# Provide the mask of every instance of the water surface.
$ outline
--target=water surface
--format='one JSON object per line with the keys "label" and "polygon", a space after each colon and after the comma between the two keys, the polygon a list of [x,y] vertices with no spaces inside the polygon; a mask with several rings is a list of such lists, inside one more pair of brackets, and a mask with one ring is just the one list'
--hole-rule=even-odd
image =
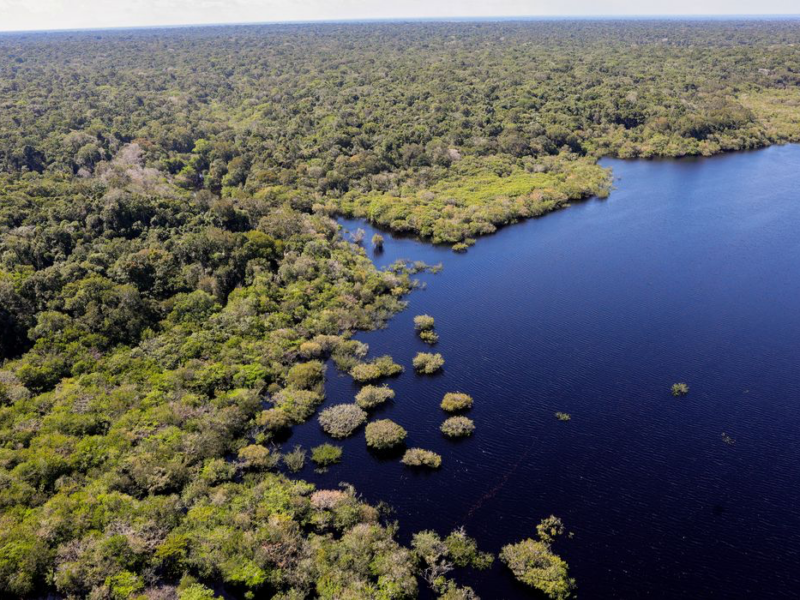
{"label": "water surface", "polygon": [[[397,421],[409,430],[409,444],[439,451],[444,461],[440,472],[419,473],[367,453],[362,432],[344,442],[344,463],[318,476],[308,466],[301,476],[326,487],[349,481],[371,502],[386,501],[395,508],[404,542],[413,531],[430,528],[443,534],[462,523],[487,551],[534,534],[536,524],[551,513],[561,517],[575,537],[556,544],[578,581],[580,598],[797,598],[800,593],[800,443],[800,274],[800,145],[704,159],[672,161],[603,161],[614,170],[616,189],[607,200],[592,200],[483,238],[466,255],[386,234],[385,252],[372,257],[381,267],[401,258],[444,264],[441,274],[420,276],[428,287],[409,296],[409,307],[382,330],[358,335],[376,355],[388,353],[407,368],[405,374],[389,382],[398,398],[376,414]],[[456,443],[443,438],[438,428],[445,417],[438,405],[444,393],[459,390],[475,397],[476,436]],[[413,316],[433,314],[441,340],[435,348],[447,360],[443,375],[418,377],[410,366],[415,353],[430,349],[413,334]],[[486,600],[531,597],[499,563],[488,573],[460,575]],[[352,401],[358,387],[329,369],[326,404]],[[297,428],[290,442],[310,447],[326,440],[315,420]],[[673,399],[668,388],[679,380],[692,387],[686,398]],[[364,227],[369,240],[374,230],[361,222],[341,221],[346,228]],[[554,411],[570,412],[571,422],[556,421]],[[722,441],[723,431],[736,440],[733,446]]]}

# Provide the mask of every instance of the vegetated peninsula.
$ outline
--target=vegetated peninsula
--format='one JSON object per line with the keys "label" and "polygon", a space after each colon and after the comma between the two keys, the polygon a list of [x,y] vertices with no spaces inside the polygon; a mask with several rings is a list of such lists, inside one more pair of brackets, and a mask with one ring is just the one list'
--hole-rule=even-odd
{"label": "vegetated peninsula", "polygon": [[[427,584],[443,598],[475,598],[451,570],[485,567],[491,562],[465,533],[420,532],[408,548],[395,541],[395,529],[351,488],[317,489],[291,473],[304,467],[307,450],[285,442],[287,429],[316,417],[337,438],[356,433],[372,408],[392,398],[379,381],[404,369],[390,357],[371,357],[353,332],[378,327],[404,306],[403,297],[413,289],[413,265],[378,271],[361,246],[343,238],[331,216],[351,215],[463,251],[480,235],[609,190],[609,173],[597,165],[598,156],[639,157],[703,155],[800,140],[800,24],[796,21],[652,21],[647,20],[250,26],[0,36],[0,510],[0,595],[9,597],[210,598],[219,590],[237,598],[413,598]],[[500,556],[512,575],[557,599],[571,595],[574,584],[550,537],[521,531]],[[334,411],[319,415],[327,360],[372,388]],[[365,443],[378,450],[402,445],[408,432],[399,424],[383,419],[364,424]],[[348,454],[326,444],[309,455],[317,466],[334,469]],[[448,459],[411,447],[405,462],[414,465],[448,465]],[[474,424],[448,419],[445,435],[469,436]]]}

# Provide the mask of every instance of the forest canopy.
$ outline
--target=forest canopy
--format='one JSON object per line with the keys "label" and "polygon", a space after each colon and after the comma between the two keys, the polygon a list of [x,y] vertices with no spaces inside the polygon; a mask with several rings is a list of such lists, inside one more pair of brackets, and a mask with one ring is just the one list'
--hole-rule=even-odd
{"label": "forest canopy", "polygon": [[[475,598],[448,578],[453,550],[429,531],[409,549],[397,542],[396,528],[352,489],[317,490],[283,467],[303,464],[305,453],[283,447],[283,433],[314,416],[323,402],[327,360],[364,384],[403,372],[390,356],[372,357],[353,333],[380,326],[404,306],[403,297],[414,288],[412,264],[377,270],[361,245],[344,239],[332,217],[345,214],[463,250],[483,234],[609,191],[610,174],[596,164],[599,156],[640,157],[703,155],[800,140],[800,21],[647,21],[280,25],[0,35],[0,597],[211,598],[220,589],[234,597],[411,598],[431,571],[443,598]],[[566,565],[539,542],[529,540],[506,550],[503,559],[517,575],[539,584],[542,555],[566,582]],[[338,419],[322,418],[336,435],[349,435],[367,419],[366,411],[394,397],[391,390],[376,385],[357,398]],[[389,420],[367,424],[364,437],[378,448],[401,444],[407,431]],[[342,459],[341,450],[331,445],[314,449],[312,461],[327,468]],[[475,427],[465,416],[448,419],[445,435],[468,435]],[[439,462],[417,449],[412,464]],[[561,597],[572,589],[571,580],[553,593]]]}

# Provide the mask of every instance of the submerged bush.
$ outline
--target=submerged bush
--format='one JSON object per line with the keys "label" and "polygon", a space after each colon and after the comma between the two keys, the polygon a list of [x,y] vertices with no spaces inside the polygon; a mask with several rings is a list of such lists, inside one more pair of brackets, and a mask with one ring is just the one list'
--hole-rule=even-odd
{"label": "submerged bush", "polygon": [[319,405],[323,400],[323,396],[316,391],[304,390],[285,389],[274,395],[272,399],[275,406],[287,414],[293,424],[298,424],[306,421],[313,415]]}
{"label": "submerged bush", "polygon": [[564,560],[552,552],[551,543],[558,537],[564,534],[566,530],[561,520],[554,515],[542,520],[537,527],[538,540],[527,539],[515,544],[509,544],[501,549],[500,560],[507,565],[518,580],[539,590],[553,600],[565,600],[570,597],[575,587],[575,581],[568,576],[568,565]]}
{"label": "submerged bush", "polygon": [[447,419],[441,425],[440,429],[445,436],[452,438],[471,436],[475,429],[475,426],[473,420],[464,416],[455,416]]}
{"label": "submerged bush", "polygon": [[407,435],[406,431],[403,427],[388,419],[373,421],[367,425],[365,432],[367,446],[373,449],[382,450],[393,448],[403,443]]}
{"label": "submerged bush", "polygon": [[298,445],[290,452],[283,455],[282,459],[284,464],[290,472],[295,473],[301,471],[305,464],[306,453],[304,449]]}
{"label": "submerged bush", "polygon": [[376,250],[382,250],[384,245],[384,239],[382,235],[375,233],[372,237],[371,241],[373,246]]}
{"label": "submerged bush", "polygon": [[359,391],[355,398],[356,404],[362,409],[367,410],[378,406],[395,397],[395,392],[387,386],[381,386],[367,385]]}
{"label": "submerged bush", "polygon": [[449,392],[451,393],[446,393],[440,405],[442,409],[448,412],[456,412],[468,409],[473,406],[473,398],[468,394],[457,392]]}
{"label": "submerged bush", "polygon": [[435,373],[441,369],[445,362],[441,354],[425,353],[420,352],[413,358],[413,365],[416,371],[421,374],[431,374]]}
{"label": "submerged bush", "polygon": [[671,392],[674,397],[679,397],[687,395],[689,391],[689,386],[685,383],[674,383],[671,388]]}
{"label": "submerged bush", "polygon": [[327,443],[313,448],[311,454],[311,460],[320,467],[326,467],[340,462],[343,451],[341,447]]}
{"label": "submerged bush", "polygon": [[367,420],[367,413],[354,404],[338,404],[330,407],[321,412],[318,418],[320,424],[325,432],[335,438],[344,438],[350,435],[361,425]]}
{"label": "submerged bush", "polygon": [[278,457],[272,455],[266,447],[256,444],[252,444],[239,449],[238,456],[243,468],[251,470],[261,470],[273,468],[277,465]]}
{"label": "submerged bush", "polygon": [[517,579],[521,582],[539,590],[551,599],[558,600],[564,600],[570,597],[575,586],[575,581],[568,576],[568,564],[562,559],[553,553],[548,543],[531,539],[527,539],[518,543],[508,545],[502,548],[500,555],[500,560],[507,565]]}
{"label": "submerged bush", "polygon": [[418,315],[414,317],[414,323],[416,331],[428,331],[433,330],[435,325],[435,321],[433,317],[424,313],[423,315]]}
{"label": "submerged bush", "polygon": [[557,412],[556,411],[555,416],[559,421],[566,422],[571,420],[571,415],[567,413],[561,412]]}
{"label": "submerged bush", "polygon": [[389,377],[397,375],[403,372],[403,367],[394,362],[390,356],[386,355],[377,358],[372,361],[357,364],[350,370],[350,374],[356,382],[364,383],[376,380],[385,377]]}
{"label": "submerged bush", "polygon": [[316,360],[300,363],[293,365],[288,372],[286,380],[287,386],[297,389],[313,389],[322,384],[324,380],[324,364]]}
{"label": "submerged bush", "polygon": [[292,420],[286,411],[276,408],[272,408],[263,411],[257,416],[256,421],[257,425],[270,432],[284,431],[292,426]]}
{"label": "submerged bush", "polygon": [[418,467],[439,468],[441,465],[442,459],[440,455],[431,451],[419,448],[414,448],[407,450],[401,460],[401,462],[407,466]]}
{"label": "submerged bush", "polygon": [[433,331],[421,331],[419,334],[420,339],[425,342],[432,345],[438,342],[439,338],[438,334]]}

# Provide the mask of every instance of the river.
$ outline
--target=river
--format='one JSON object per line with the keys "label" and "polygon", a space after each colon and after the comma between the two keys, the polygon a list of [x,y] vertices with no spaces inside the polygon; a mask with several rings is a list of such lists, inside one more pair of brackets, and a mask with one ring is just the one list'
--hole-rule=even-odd
{"label": "river", "polygon": [[[388,353],[407,370],[389,383],[398,396],[375,415],[397,421],[409,431],[408,445],[434,450],[444,457],[439,472],[418,472],[367,453],[362,430],[344,442],[344,462],[319,476],[308,465],[300,476],[326,488],[348,481],[370,502],[384,501],[394,507],[403,542],[416,530],[431,528],[443,534],[462,524],[486,551],[535,534],[535,524],[552,513],[562,518],[574,537],[557,542],[555,550],[569,562],[581,598],[797,598],[800,593],[800,363],[800,145],[707,158],[664,161],[602,161],[614,171],[615,189],[607,200],[593,199],[482,238],[466,254],[387,234],[384,253],[369,253],[379,267],[401,258],[444,264],[442,273],[418,275],[427,287],[408,296],[409,306],[382,330],[357,335],[375,356]],[[446,440],[438,430],[445,415],[437,405],[447,391],[465,391],[474,397],[475,436],[458,442]],[[423,312],[434,316],[446,365],[440,376],[417,376],[411,367],[412,356],[430,348],[415,336],[412,317]],[[498,561],[490,572],[458,575],[486,600],[531,597]],[[326,405],[351,401],[358,388],[330,365]],[[327,440],[315,419],[295,430],[290,442],[309,447]],[[673,398],[669,387],[679,381],[690,385],[688,396]],[[362,222],[341,220],[345,229],[365,228],[368,241],[375,230]],[[571,422],[557,421],[555,411],[571,413]]]}

